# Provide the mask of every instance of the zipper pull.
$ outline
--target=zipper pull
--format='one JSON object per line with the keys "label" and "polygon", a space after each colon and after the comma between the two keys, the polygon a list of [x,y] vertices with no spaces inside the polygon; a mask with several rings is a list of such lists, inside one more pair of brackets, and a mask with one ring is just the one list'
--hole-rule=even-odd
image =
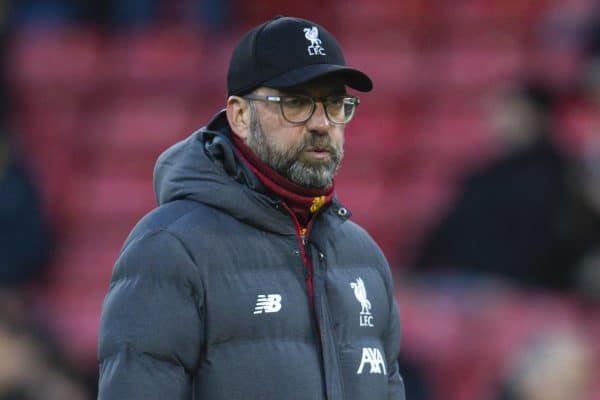
{"label": "zipper pull", "polygon": [[301,228],[299,231],[301,240],[304,247],[305,245],[306,247],[306,236],[308,229],[306,228]]}

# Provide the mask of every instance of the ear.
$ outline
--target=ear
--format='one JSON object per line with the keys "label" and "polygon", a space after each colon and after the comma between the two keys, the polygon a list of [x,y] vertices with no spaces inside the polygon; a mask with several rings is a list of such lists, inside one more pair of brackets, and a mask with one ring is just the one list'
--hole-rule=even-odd
{"label": "ear", "polygon": [[230,96],[227,101],[226,112],[228,122],[233,133],[245,142],[249,134],[249,130],[250,112],[248,102],[238,96]]}

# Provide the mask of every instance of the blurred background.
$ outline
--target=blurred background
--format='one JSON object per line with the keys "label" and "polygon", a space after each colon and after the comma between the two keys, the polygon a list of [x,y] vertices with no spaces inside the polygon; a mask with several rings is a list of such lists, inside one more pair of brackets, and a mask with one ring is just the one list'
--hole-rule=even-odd
{"label": "blurred background", "polygon": [[103,0],[3,0],[0,9],[0,400],[93,399],[96,394],[96,348],[101,306],[119,249],[134,223],[155,205],[151,184],[154,161],[161,151],[201,126],[225,104],[227,66],[233,46],[247,29],[278,14],[306,17],[325,26],[340,40],[349,64],[369,72],[376,86],[372,93],[362,94],[357,116],[347,128],[347,156],[336,183],[339,196],[384,249],[394,273],[403,327],[401,366],[410,400],[600,400],[600,119],[600,6],[590,0],[261,0]]}

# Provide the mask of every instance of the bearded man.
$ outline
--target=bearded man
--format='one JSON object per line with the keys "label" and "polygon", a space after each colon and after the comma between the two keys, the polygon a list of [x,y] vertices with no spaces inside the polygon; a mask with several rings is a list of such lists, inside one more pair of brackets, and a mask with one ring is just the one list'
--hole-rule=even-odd
{"label": "bearded man", "polygon": [[126,241],[116,263],[103,311],[99,344],[100,373],[99,399],[307,400],[404,399],[404,389],[396,361],[399,349],[399,323],[391,275],[386,259],[369,234],[349,220],[351,213],[334,196],[334,176],[343,158],[344,130],[355,114],[360,99],[347,93],[347,87],[366,92],[373,87],[369,76],[346,65],[341,49],[334,37],[321,26],[300,18],[278,17],[254,28],[240,40],[233,52],[228,73],[228,97],[226,107],[204,127],[163,153],[158,159],[154,175],[155,191],[159,206],[140,221]]}

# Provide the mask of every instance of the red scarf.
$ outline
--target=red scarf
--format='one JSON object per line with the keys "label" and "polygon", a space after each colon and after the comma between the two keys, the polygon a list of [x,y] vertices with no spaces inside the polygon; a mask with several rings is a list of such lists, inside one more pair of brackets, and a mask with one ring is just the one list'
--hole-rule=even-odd
{"label": "red scarf", "polygon": [[233,142],[235,146],[236,153],[252,171],[266,188],[283,199],[284,203],[295,215],[300,227],[301,234],[305,234],[311,219],[321,208],[330,202],[333,196],[334,188],[333,184],[324,189],[307,188],[292,182],[281,175],[257,157],[251,149],[236,135],[232,133]]}

